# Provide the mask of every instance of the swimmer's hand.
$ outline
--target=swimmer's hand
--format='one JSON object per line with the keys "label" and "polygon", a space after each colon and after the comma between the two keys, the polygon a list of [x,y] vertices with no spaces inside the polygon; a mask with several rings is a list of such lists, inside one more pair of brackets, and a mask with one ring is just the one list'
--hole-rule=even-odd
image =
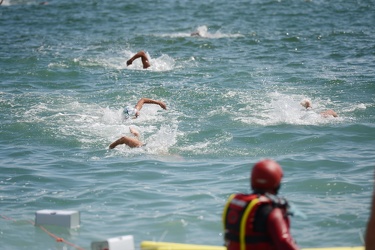
{"label": "swimmer's hand", "polygon": [[135,128],[129,127],[130,132],[135,136],[138,137],[141,135],[139,133]]}
{"label": "swimmer's hand", "polygon": [[165,110],[167,109],[167,107],[165,103],[160,101],[159,106]]}
{"label": "swimmer's hand", "polygon": [[131,65],[133,61],[130,59],[127,61],[127,66]]}

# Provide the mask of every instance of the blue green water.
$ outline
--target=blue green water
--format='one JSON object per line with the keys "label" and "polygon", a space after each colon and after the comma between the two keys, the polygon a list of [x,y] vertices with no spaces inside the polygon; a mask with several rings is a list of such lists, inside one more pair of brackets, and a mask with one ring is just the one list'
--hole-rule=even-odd
{"label": "blue green water", "polygon": [[[4,0],[0,8],[0,215],[14,220],[0,219],[0,240],[2,249],[74,249],[68,245],[57,242],[40,229],[31,225],[37,211],[42,209],[75,210],[81,212],[81,227],[73,230],[49,227],[51,232],[85,249],[90,249],[91,242],[124,235],[133,235],[137,250],[141,241],[152,240],[194,244],[223,245],[221,214],[226,200],[232,192],[249,192],[249,173],[252,165],[260,159],[269,158],[277,160],[285,169],[281,192],[298,210],[297,216],[292,217],[292,234],[301,248],[363,245],[362,238],[368,217],[375,161],[375,1],[273,0],[194,1],[182,0],[140,1],[50,0],[46,6],[30,0]],[[169,109],[163,110],[156,105],[145,105],[138,120],[123,120],[122,111],[127,104],[133,105],[142,97],[164,100]],[[135,126],[140,132],[146,147],[132,149],[122,146],[110,151],[107,146],[122,135],[129,135],[129,126]],[[152,67],[144,71],[139,60],[127,68],[126,60],[139,50],[146,50]],[[332,108],[340,115],[336,118],[322,118],[318,112]],[[311,99],[314,108],[307,112],[299,103],[304,99]],[[191,37],[191,32],[201,31],[202,37]]]}

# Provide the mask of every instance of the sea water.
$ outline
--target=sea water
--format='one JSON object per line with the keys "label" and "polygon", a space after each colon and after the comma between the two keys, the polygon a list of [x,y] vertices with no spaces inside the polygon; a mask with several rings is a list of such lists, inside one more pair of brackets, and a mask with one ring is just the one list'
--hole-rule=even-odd
{"label": "sea water", "polygon": [[[50,232],[84,249],[90,249],[91,242],[124,235],[133,235],[137,250],[141,241],[162,241],[223,246],[222,211],[229,194],[250,191],[249,178],[251,167],[260,159],[271,158],[279,162],[285,171],[280,195],[289,199],[296,211],[291,227],[293,237],[301,248],[363,245],[363,237],[370,210],[375,160],[375,71],[375,2],[369,0],[353,1],[295,0],[205,1],[183,0],[139,1],[53,0],[46,2],[31,0],[4,0],[0,6],[0,168],[0,236],[2,249],[75,249],[70,245],[57,241],[32,223],[38,210],[48,209],[81,211],[81,227],[71,230],[55,227],[46,227]],[[167,111],[156,105],[145,104],[138,119],[124,119],[123,108],[134,104],[142,97],[165,101]],[[146,146],[134,149],[121,145],[112,150],[108,149],[109,144],[122,136],[130,136],[130,126],[138,130]],[[125,62],[140,49],[146,51],[152,66],[145,71],[139,59],[128,67]],[[334,109],[340,116],[324,118],[319,113],[328,109]],[[299,103],[308,98],[314,107],[307,111]]]}

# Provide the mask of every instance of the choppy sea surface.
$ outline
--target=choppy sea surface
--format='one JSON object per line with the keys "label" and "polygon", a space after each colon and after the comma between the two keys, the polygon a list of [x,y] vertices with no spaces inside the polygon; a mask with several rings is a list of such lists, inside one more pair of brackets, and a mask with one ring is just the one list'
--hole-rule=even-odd
{"label": "choppy sea surface", "polygon": [[[122,0],[103,1],[53,0],[46,2],[30,0],[4,0],[0,6],[0,238],[1,249],[76,249],[70,245],[57,241],[38,227],[32,225],[37,210],[48,209],[81,211],[81,227],[74,229],[47,226],[48,231],[84,249],[90,249],[91,242],[126,235],[134,235],[136,250],[142,241],[166,241],[180,243],[215,245],[223,245],[221,216],[224,205],[229,195],[236,192],[249,192],[249,172],[254,163],[265,158],[276,159],[284,168],[284,177],[280,195],[288,198],[297,212],[292,219],[292,235],[301,248],[313,248],[363,245],[363,235],[369,214],[375,163],[375,2],[370,0],[307,1],[301,0],[232,0],[199,1],[195,0],[126,1]],[[129,135],[129,125],[138,129],[146,146],[134,150],[122,145],[110,151],[107,146],[122,135]],[[133,105],[142,97],[163,100],[169,109],[165,110],[156,105],[145,105],[138,119],[124,119],[123,110],[126,105]],[[152,66],[144,71],[139,59],[127,68],[126,61],[139,50],[147,51]],[[332,108],[340,116],[324,118],[318,113]],[[307,112],[300,104],[303,99],[311,100],[313,108]],[[190,36],[194,32],[199,32],[200,36]]]}

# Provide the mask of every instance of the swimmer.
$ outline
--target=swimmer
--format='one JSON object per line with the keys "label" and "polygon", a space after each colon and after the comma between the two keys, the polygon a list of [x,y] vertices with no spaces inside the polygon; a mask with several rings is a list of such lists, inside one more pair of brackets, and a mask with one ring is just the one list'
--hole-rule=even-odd
{"label": "swimmer", "polygon": [[164,102],[147,98],[141,98],[134,107],[127,106],[124,110],[124,113],[127,118],[131,117],[136,118],[140,115],[140,111],[142,108],[144,104],[156,104],[158,105],[165,110],[167,109],[166,105]]}
{"label": "swimmer", "polygon": [[311,103],[311,101],[307,99],[304,99],[300,104],[307,109],[312,108]]}
{"label": "swimmer", "polygon": [[140,135],[138,131],[135,129],[131,127],[129,127],[130,132],[136,137],[132,137],[124,136],[122,137],[110,144],[109,149],[112,149],[119,145],[124,144],[132,148],[145,146],[143,145],[146,145],[139,140]]}
{"label": "swimmer", "polygon": [[[332,117],[330,116],[334,117],[338,117],[338,115],[334,110],[330,109],[325,111],[324,111],[320,113],[321,116],[325,118]],[[310,100],[306,99],[304,99],[300,104],[307,109],[312,109],[312,105]]]}
{"label": "swimmer", "polygon": [[137,58],[141,58],[143,66],[143,69],[146,69],[150,67],[152,65],[149,62],[149,60],[145,52],[144,51],[140,51],[137,53],[131,58],[127,61],[127,66],[131,65],[135,59],[136,60]]}
{"label": "swimmer", "polygon": [[205,37],[207,33],[207,27],[205,26],[200,26],[202,27],[198,27],[197,30],[191,33],[190,36],[195,37]]}

